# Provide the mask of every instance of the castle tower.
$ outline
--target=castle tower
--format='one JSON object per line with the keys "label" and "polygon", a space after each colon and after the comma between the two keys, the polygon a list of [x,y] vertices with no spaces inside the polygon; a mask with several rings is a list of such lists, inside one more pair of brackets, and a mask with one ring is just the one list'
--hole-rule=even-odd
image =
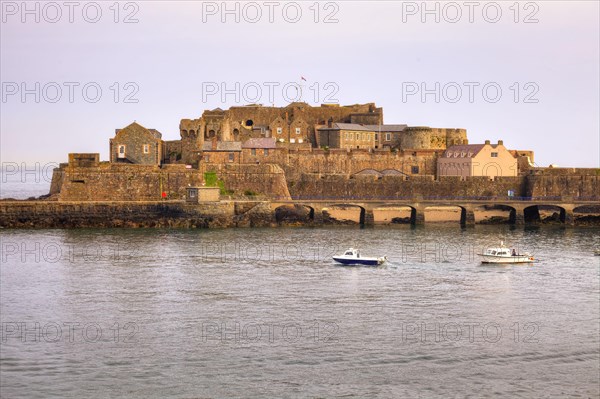
{"label": "castle tower", "polygon": [[198,161],[199,161],[204,143],[204,127],[201,118],[192,120],[188,119],[182,119],[179,126],[182,146],[182,161],[187,164],[193,164]]}

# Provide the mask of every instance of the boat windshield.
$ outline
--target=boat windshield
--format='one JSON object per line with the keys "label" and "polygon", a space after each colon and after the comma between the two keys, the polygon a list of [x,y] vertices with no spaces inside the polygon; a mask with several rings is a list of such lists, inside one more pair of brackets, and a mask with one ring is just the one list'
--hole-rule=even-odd
{"label": "boat windshield", "polygon": [[353,252],[352,251],[348,251],[344,254],[347,255],[353,255]]}

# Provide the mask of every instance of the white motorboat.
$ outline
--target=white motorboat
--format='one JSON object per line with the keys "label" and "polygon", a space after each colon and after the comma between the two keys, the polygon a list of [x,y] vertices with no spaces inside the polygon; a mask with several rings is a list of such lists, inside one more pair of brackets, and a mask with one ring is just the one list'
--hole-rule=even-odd
{"label": "white motorboat", "polygon": [[383,264],[387,259],[385,256],[381,257],[362,257],[359,250],[353,248],[349,248],[343,255],[337,255],[332,258],[337,262],[347,265],[360,265],[375,266]]}
{"label": "white motorboat", "polygon": [[519,254],[515,249],[511,249],[505,246],[503,242],[501,241],[500,247],[494,248],[489,248],[482,254],[477,254],[482,257],[482,263],[501,263],[505,264],[510,263],[530,263],[534,262],[534,258],[530,253],[525,253]]}

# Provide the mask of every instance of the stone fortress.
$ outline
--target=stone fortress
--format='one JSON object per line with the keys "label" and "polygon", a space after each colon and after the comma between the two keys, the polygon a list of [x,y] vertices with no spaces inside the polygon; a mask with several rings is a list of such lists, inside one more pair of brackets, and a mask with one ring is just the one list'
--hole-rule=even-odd
{"label": "stone fortress", "polygon": [[116,130],[109,142],[109,161],[100,161],[99,153],[70,153],[67,162],[54,169],[50,192],[42,201],[0,201],[0,227],[196,227],[271,226],[285,221],[318,224],[331,221],[329,210],[351,208],[360,210],[360,224],[374,224],[376,211],[403,208],[409,217],[401,217],[403,223],[422,224],[426,210],[441,206],[459,209],[461,225],[474,224],[478,210],[501,210],[512,224],[541,221],[540,210],[554,209],[561,222],[572,224],[600,211],[600,169],[536,167],[532,151],[505,148],[503,141],[470,144],[465,129],[384,124],[383,109],[372,103],[345,106],[331,105],[311,106],[304,103],[292,103],[285,107],[267,107],[257,104],[204,111],[198,119],[182,119],[179,124],[180,140],[164,140],[161,132],[135,122]]}
{"label": "stone fortress", "polygon": [[[163,140],[162,133],[135,122],[117,130],[109,142],[110,160],[101,162],[98,154],[70,153],[68,162],[55,169],[48,200],[65,204],[97,202],[127,202],[118,208],[120,213],[133,202],[169,204],[178,207],[210,191],[210,201],[220,198],[218,209],[226,207],[235,221],[261,209],[266,216],[258,219],[271,223],[273,207],[285,206],[285,202],[309,209],[314,219],[321,216],[320,205],[308,201],[332,201],[343,206],[353,201],[384,201],[388,207],[406,200],[413,213],[410,220],[420,220],[421,208],[463,200],[472,203],[459,206],[466,222],[472,219],[473,207],[489,206],[475,201],[502,202],[520,200],[550,201],[560,209],[562,220],[573,220],[573,210],[599,201],[599,169],[553,168],[535,167],[533,151],[507,149],[502,141],[469,144],[466,129],[436,128],[384,123],[383,110],[372,103],[345,106],[331,105],[311,106],[304,103],[292,103],[285,107],[267,107],[257,104],[204,111],[200,118],[180,120],[180,140]],[[526,205],[499,205],[512,211],[513,219],[521,220]],[[367,205],[358,205],[368,221],[371,217]],[[571,200],[567,206],[558,205],[564,198]],[[177,208],[182,215],[190,210]]]}
{"label": "stone fortress", "polygon": [[[270,198],[309,196],[337,197],[378,195],[393,197],[415,195],[505,195],[507,188],[524,195],[522,182],[518,179],[528,174],[533,165],[533,151],[507,150],[501,140],[497,143],[469,144],[466,129],[436,128],[384,123],[383,109],[372,103],[343,106],[328,104],[314,107],[304,103],[292,103],[285,107],[267,107],[256,104],[204,111],[199,119],[181,119],[179,126],[180,140],[164,140],[161,133],[136,122],[115,131],[114,137],[109,140],[110,161],[100,162],[98,154],[70,154],[68,163],[55,170],[51,190],[51,198],[61,200],[134,200],[181,199],[185,197],[187,187],[205,185],[207,173],[215,174],[223,192],[231,196],[261,195]],[[500,184],[501,179],[517,178],[515,182]]]}

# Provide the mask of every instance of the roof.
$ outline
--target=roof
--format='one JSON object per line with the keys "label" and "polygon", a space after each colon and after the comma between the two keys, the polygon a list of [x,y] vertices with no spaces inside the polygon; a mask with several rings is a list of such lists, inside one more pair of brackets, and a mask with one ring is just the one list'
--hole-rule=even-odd
{"label": "roof", "polygon": [[156,138],[160,139],[161,137],[162,139],[162,135],[158,130],[154,129],[148,129],[155,137]]}
{"label": "roof", "polygon": [[318,128],[321,130],[327,129],[340,130],[367,131],[372,132],[379,132],[377,131],[386,132],[399,132],[403,131],[408,126],[406,125],[364,125],[353,123],[334,123],[332,128],[324,127]]}
{"label": "roof", "polygon": [[446,157],[450,153],[454,153],[459,155],[462,157],[466,156],[471,157],[475,156],[484,148],[486,144],[466,144],[462,145],[454,145],[447,148],[444,154]]}
{"label": "roof", "polygon": [[154,129],[150,129],[146,128],[135,121],[121,129],[115,129],[115,134],[117,134],[122,131],[126,130],[126,129],[132,132],[139,133],[146,132],[150,133],[153,137],[157,139],[161,139],[162,135],[158,130]]}
{"label": "roof", "polygon": [[276,140],[273,136],[268,138],[251,138],[242,144],[242,148],[248,148],[267,149],[276,148]]}
{"label": "roof", "polygon": [[216,150],[212,150],[212,142],[210,141],[205,141],[203,145],[203,151],[241,151],[241,142],[234,142],[218,141],[217,143]]}

